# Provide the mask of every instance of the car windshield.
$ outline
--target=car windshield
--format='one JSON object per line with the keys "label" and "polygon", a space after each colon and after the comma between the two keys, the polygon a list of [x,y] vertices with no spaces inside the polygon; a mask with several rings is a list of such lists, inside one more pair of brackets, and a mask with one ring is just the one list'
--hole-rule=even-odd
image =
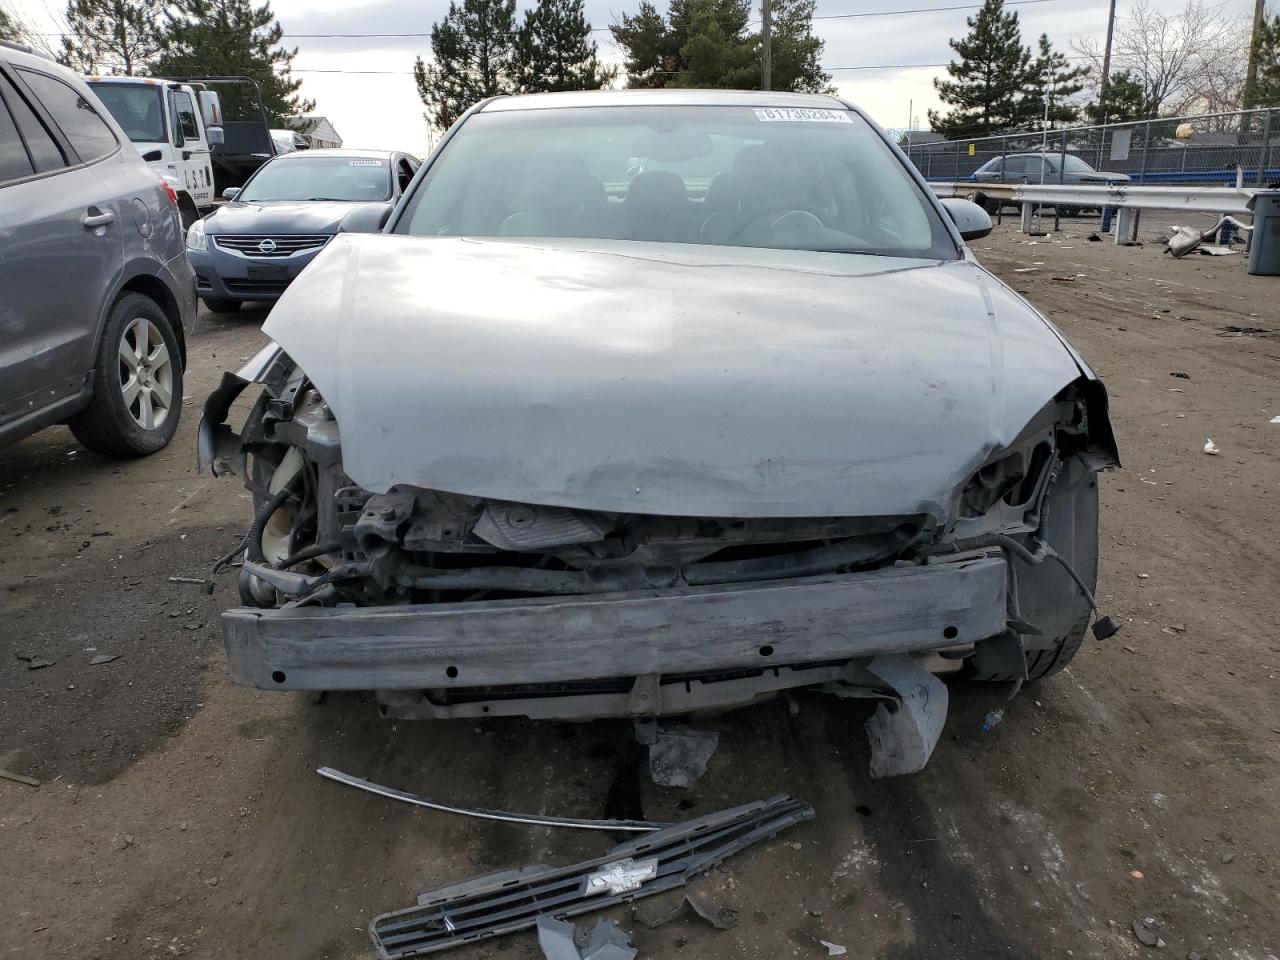
{"label": "car windshield", "polygon": [[320,200],[345,201],[385,201],[391,197],[390,163],[385,159],[350,157],[318,157],[293,154],[286,159],[277,160],[263,166],[244,187],[236,199],[244,201],[297,201]]}
{"label": "car windshield", "polygon": [[470,117],[447,144],[412,197],[395,230],[401,234],[441,236],[584,238],[709,244],[954,259],[959,252],[932,205],[889,147],[863,118],[850,110],[735,106],[652,106],[644,105],[483,111]]}
{"label": "car windshield", "polygon": [[153,84],[137,85],[116,84],[99,82],[92,84],[91,88],[131,141],[137,143],[155,143],[168,141],[164,125],[164,114],[162,102],[162,87]]}

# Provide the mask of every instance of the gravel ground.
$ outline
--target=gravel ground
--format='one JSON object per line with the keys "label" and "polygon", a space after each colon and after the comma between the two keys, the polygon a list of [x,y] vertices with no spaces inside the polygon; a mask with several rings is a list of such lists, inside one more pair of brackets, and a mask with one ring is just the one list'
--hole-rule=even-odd
{"label": "gravel ground", "polygon": [[[697,886],[738,913],[738,926],[723,933],[693,919],[648,931],[623,907],[614,914],[649,958],[826,957],[821,940],[846,945],[852,958],[1200,957],[1267,960],[1280,952],[1280,637],[1279,545],[1280,433],[1280,280],[1246,276],[1243,257],[1162,259],[1158,247],[1089,242],[1083,220],[1033,244],[1009,220],[976,248],[982,260],[1057,322],[1108,383],[1125,469],[1104,476],[1100,600],[1124,630],[1102,645],[1092,641],[1064,675],[1023,691],[994,732],[981,734],[981,717],[1000,702],[1001,688],[955,683],[947,732],[923,774],[882,783],[868,780],[863,706],[803,695],[710,720],[722,739],[704,780],[687,792],[648,783],[627,724],[387,723],[364,698],[260,693],[227,681],[216,614],[235,600],[228,584],[211,597],[168,576],[198,576],[243,533],[248,500],[237,482],[195,476],[193,438],[200,405],[220,374],[260,344],[262,311],[200,319],[193,338],[183,422],[174,445],[155,457],[122,466],[92,457],[59,427],[0,451],[0,766],[43,780],[39,789],[0,780],[0,835],[8,881],[0,886],[0,956],[62,958],[350,958],[371,956],[364,925],[373,914],[411,904],[418,891],[498,868],[578,860],[602,851],[603,837],[443,817],[349,790],[314,775],[325,764],[454,802],[584,815],[624,810],[672,820],[784,791],[813,802],[818,818],[734,859]],[[460,958],[540,956],[532,936],[516,935],[452,954]],[[1148,917],[1166,949],[1140,945],[1131,926]],[[34,670],[18,654],[54,661]],[[1201,452],[1210,437],[1222,454]]]}

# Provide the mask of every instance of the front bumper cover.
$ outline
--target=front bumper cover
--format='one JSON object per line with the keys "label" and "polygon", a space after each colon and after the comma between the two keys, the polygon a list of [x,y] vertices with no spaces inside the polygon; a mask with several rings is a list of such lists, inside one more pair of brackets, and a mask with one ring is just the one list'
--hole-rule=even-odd
{"label": "front bumper cover", "polygon": [[[379,690],[467,689],[509,685],[531,685],[816,664],[965,645],[1006,631],[1007,569],[1003,555],[972,555],[860,573],[680,589],[509,600],[377,607],[232,608],[221,616],[231,674],[237,681],[264,689]],[[796,685],[806,684],[806,671],[795,671]]]}

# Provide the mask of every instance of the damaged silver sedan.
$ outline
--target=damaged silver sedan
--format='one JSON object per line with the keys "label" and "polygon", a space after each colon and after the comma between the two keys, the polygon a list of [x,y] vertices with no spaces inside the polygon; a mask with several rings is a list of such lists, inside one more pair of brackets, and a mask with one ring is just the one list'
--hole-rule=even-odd
{"label": "damaged silver sedan", "polygon": [[[1088,632],[1097,562],[1097,470],[1118,463],[1102,384],[1051,323],[976,263],[963,241],[991,229],[985,214],[964,201],[938,202],[903,157],[861,113],[833,97],[704,91],[643,91],[500,98],[480,104],[455,125],[378,235],[340,234],[281,298],[263,329],[274,342],[210,396],[199,436],[202,468],[242,474],[256,504],[239,583],[242,604],[222,617],[234,678],[264,689],[373,689],[388,716],[581,718],[689,713],[746,704],[798,686],[896,701],[908,709],[876,712],[885,740],[880,772],[903,772],[924,763],[945,717],[946,689],[933,675],[961,669],[991,679],[1037,679],[1063,668]],[[233,400],[251,383],[262,389],[239,436],[224,424]]]}

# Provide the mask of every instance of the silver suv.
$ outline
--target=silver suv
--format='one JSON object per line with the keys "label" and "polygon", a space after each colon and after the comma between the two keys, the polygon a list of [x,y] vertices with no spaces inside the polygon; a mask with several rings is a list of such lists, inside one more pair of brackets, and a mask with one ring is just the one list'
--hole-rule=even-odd
{"label": "silver suv", "polygon": [[184,330],[195,314],[194,275],[184,255],[184,243],[172,186],[158,179],[80,78],[30,49],[0,42],[0,447],[54,423],[66,422],[83,445],[106,456],[127,457],[150,454],[166,445],[176,430],[181,408],[185,347]]}

